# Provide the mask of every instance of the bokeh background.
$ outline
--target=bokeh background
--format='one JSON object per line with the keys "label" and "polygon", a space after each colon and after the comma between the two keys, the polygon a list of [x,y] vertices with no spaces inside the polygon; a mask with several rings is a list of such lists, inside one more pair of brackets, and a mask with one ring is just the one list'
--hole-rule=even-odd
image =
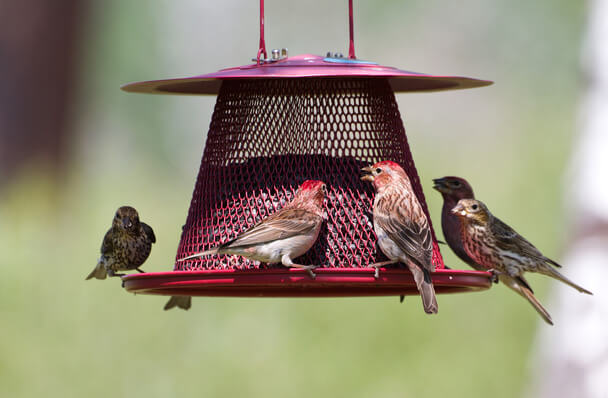
{"label": "bokeh background", "polygon": [[[535,333],[546,326],[527,303],[500,285],[481,293],[439,296],[440,316],[425,316],[415,296],[400,306],[396,297],[335,299],[235,299],[194,298],[192,310],[163,312],[164,297],[131,295],[122,290],[119,280],[83,281],[98,259],[101,240],[117,207],[126,203],[139,209],[142,220],[153,226],[158,240],[144,269],[148,271],[170,271],[189,205],[215,97],[157,96],[125,93],[118,88],[128,82],[199,74],[248,63],[258,49],[258,2],[251,0],[108,1],[66,0],[51,3],[29,0],[0,4],[0,70],[4,82],[0,92],[0,310],[0,390],[3,396],[193,396],[302,397],[306,396],[393,397],[512,397],[525,395],[533,377]],[[579,58],[587,11],[585,2],[560,0],[355,1],[355,40],[357,57],[404,69],[434,74],[463,75],[496,81],[494,86],[464,91],[397,95],[400,108],[435,226],[440,231],[441,197],[431,188],[433,178],[449,175],[465,176],[489,207],[551,257],[560,260],[568,238],[564,205],[565,174],[576,129],[576,116],[583,79]],[[266,47],[289,47],[290,54],[348,52],[347,1],[266,1]],[[551,313],[550,293],[555,284],[540,277],[528,278]],[[467,268],[446,248],[441,248],[448,266]],[[554,319],[558,327],[567,319]],[[581,297],[571,290],[573,301]]]}

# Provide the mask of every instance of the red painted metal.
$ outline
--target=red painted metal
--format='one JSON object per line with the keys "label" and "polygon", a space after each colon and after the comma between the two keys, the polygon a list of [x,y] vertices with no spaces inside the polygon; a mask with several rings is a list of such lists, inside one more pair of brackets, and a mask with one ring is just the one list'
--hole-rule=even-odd
{"label": "red painted metal", "polygon": [[[389,269],[381,271],[380,278],[375,279],[373,269],[343,269],[317,269],[317,278],[313,281],[305,271],[292,269],[242,270],[185,271],[133,274],[123,277],[124,288],[130,293],[164,295],[259,297],[324,297],[414,295],[418,293],[410,271]],[[431,275],[437,293],[453,293],[470,292],[488,289],[491,284],[488,273],[472,271],[440,269]]]}
{"label": "red painted metal", "polygon": [[353,0],[348,0],[349,6],[349,59],[356,59],[355,53],[354,42],[354,32],[353,11]]}
{"label": "red painted metal", "polygon": [[286,58],[280,61],[260,65],[252,64],[224,69],[217,72],[191,77],[138,82],[125,85],[121,89],[130,92],[166,94],[218,94],[223,81],[247,79],[322,78],[382,78],[388,81],[394,92],[409,92],[434,91],[471,88],[491,85],[491,81],[455,76],[445,76],[429,75],[401,70],[392,67],[382,66],[372,62],[344,59],[331,59],[309,54],[305,54]]}
{"label": "red painted metal", "polygon": [[[186,222],[183,228],[176,259],[213,247],[231,239],[280,208],[293,197],[295,190],[306,179],[324,180],[328,187],[328,196],[324,208],[327,217],[317,241],[308,253],[295,260],[299,263],[321,265],[314,280],[301,270],[288,270],[279,265],[262,264],[237,256],[216,255],[175,263],[174,272],[130,275],[123,278],[127,291],[150,294],[206,296],[349,296],[418,294],[409,271],[393,268],[381,272],[379,280],[374,279],[370,264],[387,259],[377,250],[371,210],[373,194],[372,185],[359,180],[361,167],[383,160],[392,160],[400,164],[409,176],[415,192],[430,222],[427,207],[393,91],[424,91],[476,87],[491,84],[487,81],[458,77],[423,75],[350,59],[326,59],[316,56],[304,55],[270,63],[249,65],[191,78],[134,83],[123,87],[126,91],[160,93],[219,93],[209,130],[203,156]],[[473,291],[490,288],[490,273],[445,269],[431,224],[433,239],[433,262],[438,270],[432,276],[437,293]]]}
{"label": "red painted metal", "polygon": [[[372,222],[373,187],[368,183],[360,180],[361,168],[382,160],[392,160],[402,165],[410,178],[415,192],[428,217],[428,211],[419,178],[413,160],[393,92],[385,79],[278,79],[225,81],[217,100],[189,212],[178,249],[177,259],[218,245],[235,237],[284,205],[303,181],[311,179],[324,181],[328,187],[328,198],[324,206],[327,219],[313,248],[298,260],[303,264],[315,264],[333,268],[367,267],[374,262],[387,260],[377,248]],[[265,265],[236,256],[216,255],[176,263],[176,270],[265,268]],[[433,231],[434,244],[433,263],[440,268],[444,267]]]}
{"label": "red painted metal", "polygon": [[264,0],[260,0],[260,33],[259,48],[257,54],[257,63],[258,67],[261,63],[260,60],[261,58],[262,53],[263,55],[263,59],[266,59],[267,57],[266,47],[265,43],[264,34]]}

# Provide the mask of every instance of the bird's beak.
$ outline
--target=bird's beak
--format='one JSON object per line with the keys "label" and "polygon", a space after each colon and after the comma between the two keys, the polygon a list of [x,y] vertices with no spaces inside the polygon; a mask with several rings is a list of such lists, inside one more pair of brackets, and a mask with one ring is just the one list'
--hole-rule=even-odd
{"label": "bird's beak", "polygon": [[361,169],[362,174],[360,178],[362,179],[360,180],[372,182],[374,181],[374,177],[372,174],[373,169],[372,166],[368,166]]}
{"label": "bird's beak", "polygon": [[434,184],[433,188],[438,191],[441,192],[446,192],[447,194],[447,188],[445,184],[445,180],[443,178],[439,178],[437,179],[433,179]]}
{"label": "bird's beak", "polygon": [[132,225],[132,223],[129,217],[123,217],[122,220],[123,227],[126,229],[126,228],[130,228]]}
{"label": "bird's beak", "polygon": [[463,217],[467,215],[466,211],[464,207],[461,203],[458,203],[455,207],[451,209],[451,213],[455,214],[455,215]]}

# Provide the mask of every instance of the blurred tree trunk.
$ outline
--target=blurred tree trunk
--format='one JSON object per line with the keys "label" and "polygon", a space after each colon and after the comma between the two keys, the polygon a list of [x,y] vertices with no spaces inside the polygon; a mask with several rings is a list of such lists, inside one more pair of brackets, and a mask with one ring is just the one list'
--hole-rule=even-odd
{"label": "blurred tree trunk", "polygon": [[583,56],[583,64],[587,84],[580,110],[580,127],[571,162],[570,172],[567,178],[567,214],[570,219],[569,242],[564,262],[564,272],[575,281],[593,292],[595,296],[585,296],[562,284],[555,291],[556,299],[550,307],[556,326],[552,328],[542,327],[538,337],[539,354],[535,374],[535,391],[529,396],[546,398],[553,397],[608,398],[608,154],[608,23],[608,0],[589,1],[589,12],[586,38]]}
{"label": "blurred tree trunk", "polygon": [[0,2],[0,75],[2,83],[0,90],[0,184],[21,168],[31,162],[41,163],[52,171],[59,171],[64,164],[70,137],[68,121],[71,96],[75,80],[76,51],[82,23],[80,16],[83,6],[82,0],[11,0]]}

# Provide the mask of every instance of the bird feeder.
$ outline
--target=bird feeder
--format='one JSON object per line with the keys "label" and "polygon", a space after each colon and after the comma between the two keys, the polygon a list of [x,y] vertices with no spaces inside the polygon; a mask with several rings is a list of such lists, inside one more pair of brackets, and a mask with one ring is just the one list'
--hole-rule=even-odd
{"label": "bird feeder", "polygon": [[[361,167],[384,160],[393,160],[403,167],[430,222],[429,213],[395,98],[395,92],[421,92],[470,88],[490,85],[490,81],[454,76],[437,76],[405,71],[357,59],[354,54],[352,0],[350,4],[350,46],[348,58],[338,54],[289,56],[286,50],[274,50],[269,58],[266,53],[263,25],[263,0],[260,4],[260,47],[254,63],[194,77],[141,82],[125,85],[122,89],[129,92],[168,94],[197,94],[218,95],[190,206],[179,244],[173,271],[135,274],[123,277],[124,287],[128,292],[159,295],[310,297],[401,295],[419,294],[411,274],[405,267],[394,266],[381,270],[379,279],[374,277],[373,263],[386,260],[377,246],[372,220],[373,187],[359,179]],[[259,263],[239,256],[215,255],[181,262],[176,260],[228,241],[280,208],[292,198],[298,186],[306,179],[323,180],[329,187],[324,211],[327,217],[316,243],[306,254],[297,259],[297,263],[320,265],[313,280],[306,271]],[[486,289],[491,285],[490,273],[445,268],[431,224],[433,239],[433,262],[436,268],[432,278],[437,293],[465,292]]]}

